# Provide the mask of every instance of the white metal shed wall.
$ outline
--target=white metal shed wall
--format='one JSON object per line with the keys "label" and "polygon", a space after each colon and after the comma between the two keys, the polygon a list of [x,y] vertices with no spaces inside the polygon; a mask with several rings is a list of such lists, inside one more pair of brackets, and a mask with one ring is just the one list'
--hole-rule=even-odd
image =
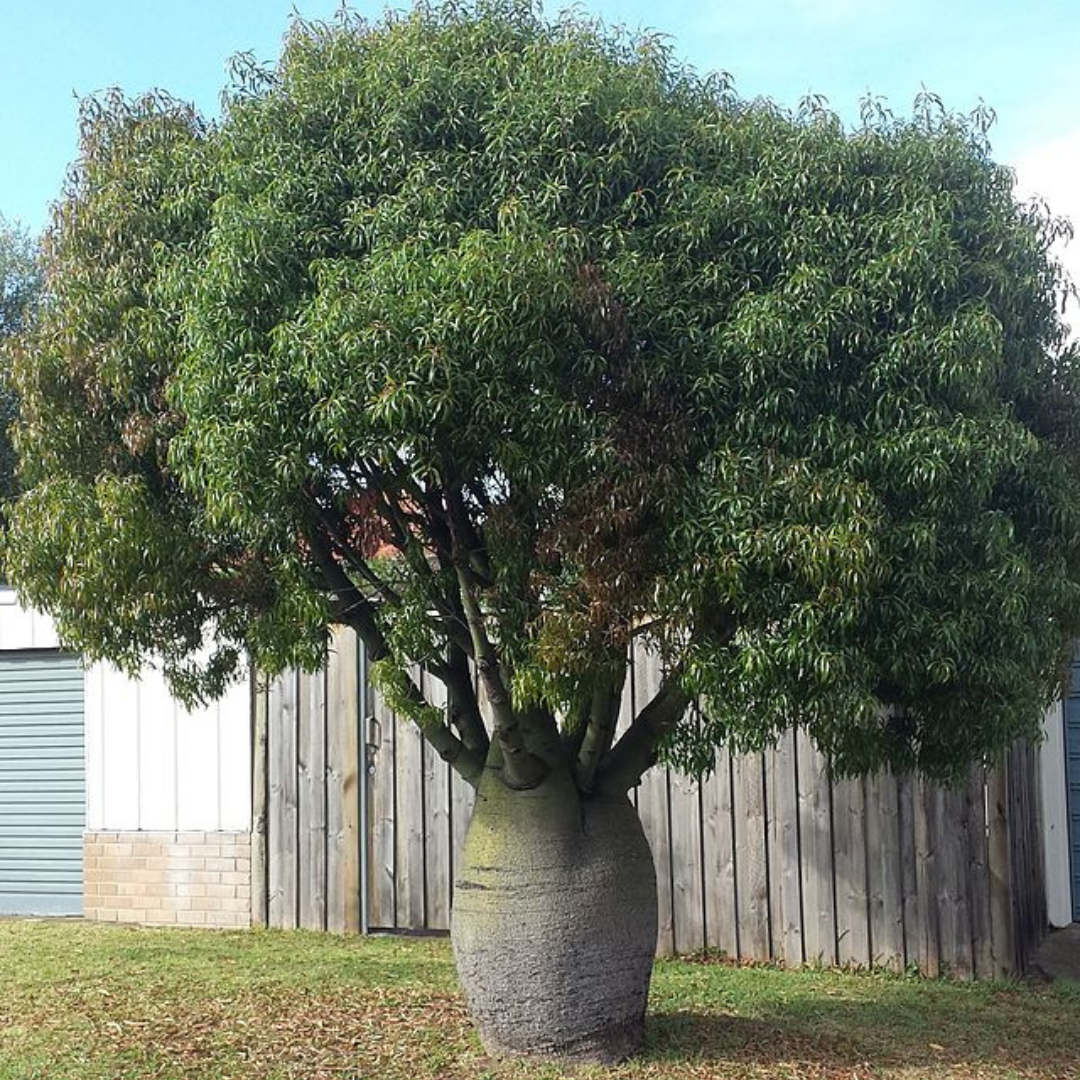
{"label": "white metal shed wall", "polygon": [[110,667],[98,664],[87,671],[86,694],[87,828],[92,831],[248,831],[251,823],[251,694],[247,680],[233,687],[222,699],[204,708],[188,711],[172,698],[162,675],[148,667],[136,681]]}
{"label": "white metal shed wall", "polygon": [[0,585],[0,651],[38,649],[58,649],[59,643],[54,624],[49,617],[39,612],[19,606],[15,591],[9,587]]}

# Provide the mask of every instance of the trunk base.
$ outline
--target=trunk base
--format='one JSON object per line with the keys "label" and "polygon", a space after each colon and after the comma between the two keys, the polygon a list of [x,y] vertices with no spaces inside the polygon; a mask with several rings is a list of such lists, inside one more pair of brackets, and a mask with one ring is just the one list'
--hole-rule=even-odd
{"label": "trunk base", "polygon": [[555,775],[531,791],[511,792],[495,774],[486,774],[479,789],[456,883],[452,921],[452,938],[460,981],[486,1050],[496,1055],[544,1057],[611,1064],[631,1056],[643,1042],[645,1010],[656,942],[656,879],[651,854],[635,810],[626,798],[581,800],[571,780]]}
{"label": "trunk base", "polygon": [[542,1040],[535,1046],[531,1042],[524,1048],[518,1039],[508,1046],[498,1042],[498,1035],[489,1029],[480,1029],[481,1040],[487,1053],[497,1058],[532,1058],[538,1061],[551,1061],[582,1064],[616,1065],[634,1056],[642,1047],[644,1040],[644,1014],[641,1019],[614,1026],[572,1042],[564,1042],[557,1045],[546,1045]]}

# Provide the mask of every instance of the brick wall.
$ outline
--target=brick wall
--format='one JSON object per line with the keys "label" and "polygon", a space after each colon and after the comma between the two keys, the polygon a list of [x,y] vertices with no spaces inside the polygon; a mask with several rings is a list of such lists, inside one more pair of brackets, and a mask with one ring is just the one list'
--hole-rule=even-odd
{"label": "brick wall", "polygon": [[89,920],[164,925],[220,927],[245,927],[250,925],[251,883],[250,836],[247,832],[87,832],[84,839],[84,915]]}

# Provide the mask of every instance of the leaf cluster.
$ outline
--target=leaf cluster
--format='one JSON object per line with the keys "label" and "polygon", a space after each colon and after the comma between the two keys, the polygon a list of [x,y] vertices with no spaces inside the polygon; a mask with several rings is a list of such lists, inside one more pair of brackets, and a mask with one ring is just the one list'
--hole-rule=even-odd
{"label": "leaf cluster", "polygon": [[0,495],[7,497],[14,493],[15,456],[8,431],[18,411],[18,400],[10,381],[4,343],[22,330],[40,298],[42,284],[35,243],[25,231],[0,215]]}

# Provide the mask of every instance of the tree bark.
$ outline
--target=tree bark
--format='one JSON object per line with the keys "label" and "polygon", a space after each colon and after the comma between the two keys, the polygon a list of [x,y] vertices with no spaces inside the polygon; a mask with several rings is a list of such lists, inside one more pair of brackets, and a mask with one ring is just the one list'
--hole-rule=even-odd
{"label": "tree bark", "polygon": [[482,776],[455,887],[452,936],[459,977],[485,1047],[493,1054],[526,1055],[608,1063],[624,1059],[640,1047],[657,931],[656,879],[651,853],[636,813],[625,796],[581,798],[568,771],[554,770],[538,787],[518,792],[507,787],[493,769]]}

